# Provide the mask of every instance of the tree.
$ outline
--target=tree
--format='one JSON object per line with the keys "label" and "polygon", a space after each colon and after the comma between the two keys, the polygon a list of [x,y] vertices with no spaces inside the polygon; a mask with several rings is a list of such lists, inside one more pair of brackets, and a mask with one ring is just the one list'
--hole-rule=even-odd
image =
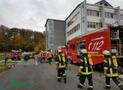
{"label": "tree", "polygon": [[[13,49],[20,49],[28,51],[31,51],[35,49],[36,50],[44,50],[45,48],[45,44],[44,40],[45,41],[43,33],[39,32],[34,31],[36,32],[31,31],[33,30],[25,29],[12,28],[8,28],[5,26],[1,25],[0,28],[0,43],[1,41],[0,46],[0,51],[6,51],[2,49],[5,48],[7,48],[8,52],[9,51]],[[34,38],[32,39],[29,37],[34,36]],[[5,32],[7,32],[6,36],[5,33]]]}

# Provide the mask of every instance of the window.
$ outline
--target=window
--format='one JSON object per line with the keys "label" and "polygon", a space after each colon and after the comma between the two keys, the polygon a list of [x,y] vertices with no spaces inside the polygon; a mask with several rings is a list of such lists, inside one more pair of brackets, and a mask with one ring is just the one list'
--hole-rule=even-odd
{"label": "window", "polygon": [[95,23],[91,23],[93,24],[93,28],[96,28]]}
{"label": "window", "polygon": [[87,10],[87,15],[91,15],[91,11],[89,10]]}
{"label": "window", "polygon": [[98,10],[97,12],[97,16],[99,17],[100,16],[100,12]]}
{"label": "window", "polygon": [[90,22],[90,28],[92,28],[92,22]]}
{"label": "window", "polygon": [[111,18],[113,18],[113,13],[110,13]]}
{"label": "window", "polygon": [[123,20],[123,14],[121,14],[120,17],[121,20]]}
{"label": "window", "polygon": [[68,32],[67,33],[68,37],[69,36],[74,33],[78,31],[80,28],[80,24],[79,24],[74,27]]}
{"label": "window", "polygon": [[114,14],[109,12],[105,12],[105,17],[108,18],[114,18]]}
{"label": "window", "polygon": [[79,13],[81,12],[77,12],[67,24],[68,27],[73,23],[79,18]]}
{"label": "window", "polygon": [[103,5],[107,6],[109,5],[105,4]]}
{"label": "window", "polygon": [[88,22],[88,29],[90,26],[90,22]]}
{"label": "window", "polygon": [[53,44],[53,38],[49,38],[49,43],[52,44]]}
{"label": "window", "polygon": [[73,22],[73,21],[69,21],[67,24],[68,28]]}
{"label": "window", "polygon": [[102,27],[103,26],[102,23],[99,23],[99,27]]}
{"label": "window", "polygon": [[88,28],[98,28],[102,27],[102,23],[94,22],[88,22]]}
{"label": "window", "polygon": [[99,17],[100,16],[100,12],[95,10],[89,10],[88,8],[87,13],[87,15],[90,16],[98,16]]}

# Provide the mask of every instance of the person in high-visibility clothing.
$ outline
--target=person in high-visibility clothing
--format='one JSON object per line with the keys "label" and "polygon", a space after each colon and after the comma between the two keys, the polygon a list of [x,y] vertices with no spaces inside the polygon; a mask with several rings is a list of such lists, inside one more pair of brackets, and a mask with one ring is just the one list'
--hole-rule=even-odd
{"label": "person in high-visibility clothing", "polygon": [[78,88],[83,88],[83,84],[84,84],[86,77],[88,79],[88,83],[89,85],[88,90],[93,90],[93,85],[92,74],[93,70],[92,67],[93,63],[91,57],[90,53],[89,55],[86,49],[81,49],[81,50],[78,56],[80,57],[80,61],[79,74],[78,72],[79,76],[79,82],[81,83],[78,84]]}
{"label": "person in high-visibility clothing", "polygon": [[67,67],[67,60],[64,54],[61,50],[58,50],[58,54],[57,54],[55,59],[56,63],[57,75],[57,79],[59,82],[63,79],[62,78],[64,79],[64,83],[66,83],[67,82],[66,77],[66,72],[65,71]]}
{"label": "person in high-visibility clothing", "polygon": [[111,52],[110,54],[110,51],[106,50],[104,50],[103,53],[105,58],[103,66],[104,70],[105,78],[105,82],[106,84],[105,89],[110,89],[111,88],[110,85],[110,78],[112,78],[112,79],[115,83],[120,89],[121,90],[123,90],[123,86],[122,85],[117,78],[118,76],[118,72],[117,67],[118,69],[117,59],[115,53],[116,52]]}
{"label": "person in high-visibility clothing", "polygon": [[47,55],[47,60],[49,64],[51,64],[53,56],[53,54],[51,50],[48,50]]}

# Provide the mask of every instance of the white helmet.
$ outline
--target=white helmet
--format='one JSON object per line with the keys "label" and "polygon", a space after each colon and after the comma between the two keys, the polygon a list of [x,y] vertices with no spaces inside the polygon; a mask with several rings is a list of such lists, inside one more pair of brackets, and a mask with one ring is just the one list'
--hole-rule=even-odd
{"label": "white helmet", "polygon": [[62,52],[59,48],[58,53]]}
{"label": "white helmet", "polygon": [[105,55],[110,55],[110,52],[108,50],[104,50],[103,53]]}
{"label": "white helmet", "polygon": [[82,49],[81,52],[81,53],[86,54],[87,54],[87,50],[86,49]]}
{"label": "white helmet", "polygon": [[117,51],[116,49],[115,49],[111,49],[111,53],[115,53],[116,55]]}

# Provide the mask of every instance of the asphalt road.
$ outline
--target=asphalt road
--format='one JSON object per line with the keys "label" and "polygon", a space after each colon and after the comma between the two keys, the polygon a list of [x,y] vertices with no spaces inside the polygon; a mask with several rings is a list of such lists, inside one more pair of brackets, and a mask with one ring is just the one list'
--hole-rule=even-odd
{"label": "asphalt road", "polygon": [[[82,90],[77,88],[78,81],[78,77],[76,75],[78,70],[78,66],[73,65],[69,65],[68,67],[67,74],[67,81],[66,85],[64,82],[57,82],[56,71],[55,67],[55,63],[52,63],[50,66],[48,63],[44,63],[37,65],[36,66],[33,60],[28,61],[26,64],[22,61],[15,66],[15,67],[4,73],[0,75],[0,90]],[[105,85],[104,80],[104,75],[100,73],[96,72],[94,72],[93,77],[94,86],[94,90],[106,90],[104,89],[103,89]],[[111,90],[119,90],[116,85],[112,82],[112,86]],[[87,88],[87,79],[86,82],[83,90],[86,90]]]}

